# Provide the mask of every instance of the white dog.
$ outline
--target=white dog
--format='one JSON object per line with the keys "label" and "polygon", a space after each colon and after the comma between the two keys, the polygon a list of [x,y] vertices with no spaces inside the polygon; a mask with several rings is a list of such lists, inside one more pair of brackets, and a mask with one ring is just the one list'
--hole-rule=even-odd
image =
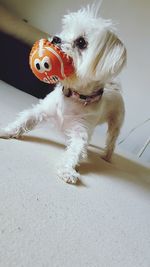
{"label": "white dog", "polygon": [[18,137],[32,129],[39,123],[44,120],[55,119],[60,128],[66,135],[68,142],[64,157],[58,171],[58,176],[68,183],[76,183],[80,175],[76,170],[79,161],[87,155],[87,149],[90,139],[95,127],[99,124],[106,122],[108,123],[108,130],[107,134],[106,145],[103,156],[104,159],[109,160],[114,150],[116,140],[119,134],[123,122],[124,114],[124,103],[118,85],[112,80],[121,70],[126,60],[126,50],[123,44],[115,34],[111,21],[98,18],[96,9],[88,7],[74,13],[70,13],[65,16],[62,21],[62,31],[58,36],[54,36],[52,42],[61,47],[61,49],[73,59],[75,70],[75,74],[68,78],[57,84],[55,90],[42,100],[34,107],[21,113],[16,121],[12,123],[0,132],[0,137],[5,138],[11,138]]}

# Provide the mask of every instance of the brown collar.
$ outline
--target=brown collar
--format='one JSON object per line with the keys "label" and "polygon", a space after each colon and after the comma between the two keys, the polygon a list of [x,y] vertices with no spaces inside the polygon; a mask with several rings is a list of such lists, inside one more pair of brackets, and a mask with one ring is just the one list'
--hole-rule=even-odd
{"label": "brown collar", "polygon": [[64,88],[63,86],[62,92],[63,90],[63,94],[67,97],[71,97],[76,100],[84,104],[85,105],[87,105],[91,103],[99,101],[102,96],[102,95],[104,91],[104,89],[102,88],[99,89],[95,92],[90,95],[86,95],[80,94],[77,92],[69,88]]}

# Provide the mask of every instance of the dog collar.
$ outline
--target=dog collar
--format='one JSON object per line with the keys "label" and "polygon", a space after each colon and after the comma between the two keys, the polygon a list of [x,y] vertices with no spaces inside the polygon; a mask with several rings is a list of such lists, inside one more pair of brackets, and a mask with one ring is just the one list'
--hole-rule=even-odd
{"label": "dog collar", "polygon": [[63,94],[67,97],[70,97],[84,104],[85,105],[87,105],[91,103],[99,101],[102,96],[102,95],[104,91],[104,89],[102,88],[99,89],[95,92],[90,95],[86,95],[80,94],[77,92],[69,88],[64,88],[63,86],[62,92],[63,90]]}

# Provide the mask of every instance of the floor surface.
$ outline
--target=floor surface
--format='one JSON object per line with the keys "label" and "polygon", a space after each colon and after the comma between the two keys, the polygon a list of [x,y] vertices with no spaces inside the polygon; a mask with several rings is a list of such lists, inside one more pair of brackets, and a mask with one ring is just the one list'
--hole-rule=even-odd
{"label": "floor surface", "polygon": [[[48,125],[35,130],[18,140],[0,140],[0,267],[7,267],[120,267],[150,267],[150,169],[132,159],[120,153],[114,155],[112,163],[105,163],[99,156],[99,149],[93,146],[89,146],[89,159],[80,165],[80,171],[82,175],[81,182],[76,186],[66,184],[56,177],[56,164],[63,157],[64,149],[63,140]],[[37,99],[11,87],[1,81],[0,86],[0,127],[5,126],[8,122],[12,121],[18,112],[36,103]]]}

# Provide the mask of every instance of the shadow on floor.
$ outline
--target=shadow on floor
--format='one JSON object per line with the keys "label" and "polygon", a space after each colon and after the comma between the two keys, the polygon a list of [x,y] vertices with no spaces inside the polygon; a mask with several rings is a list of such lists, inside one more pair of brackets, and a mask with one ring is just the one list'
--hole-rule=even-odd
{"label": "shadow on floor", "polygon": [[[113,177],[114,179],[118,179],[126,181],[136,185],[137,186],[143,187],[144,190],[149,191],[150,191],[150,168],[144,166],[137,162],[123,156],[114,153],[113,158],[111,163],[107,162],[102,159],[101,160],[100,153],[101,149],[97,147],[90,146],[89,148],[88,155],[88,159],[84,160],[81,164],[79,168],[81,175],[91,174],[95,174],[101,177],[102,175],[107,177]],[[32,142],[52,146],[62,149],[66,147],[63,144],[44,138],[34,136],[29,135],[31,136],[24,135],[21,140],[25,142]],[[79,182],[78,186],[87,186],[80,182]]]}

